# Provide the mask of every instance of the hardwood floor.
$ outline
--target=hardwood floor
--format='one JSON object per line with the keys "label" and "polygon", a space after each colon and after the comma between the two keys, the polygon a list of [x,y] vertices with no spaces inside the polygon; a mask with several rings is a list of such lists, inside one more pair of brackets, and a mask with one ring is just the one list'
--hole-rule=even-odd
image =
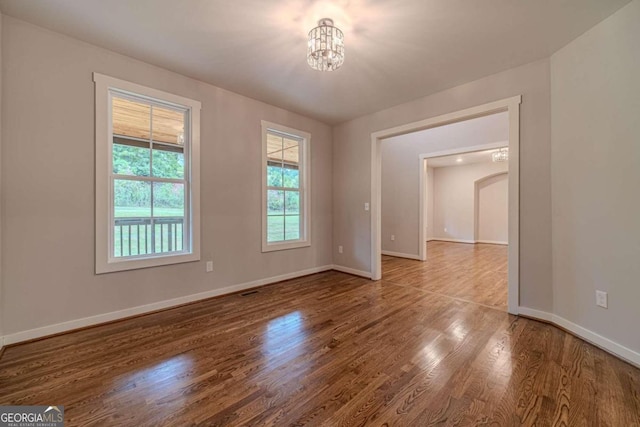
{"label": "hardwood floor", "polygon": [[640,426],[640,370],[550,325],[512,316],[502,310],[442,295],[449,287],[427,280],[439,293],[424,291],[425,284],[405,277],[405,285],[399,269],[384,273],[395,280],[375,282],[337,272],[326,272],[265,287],[248,296],[234,295],[204,301],[163,312],[7,348],[0,362],[0,404],[64,404],[66,426],[251,425],[323,425],[328,426],[385,425],[389,426],[470,425],[520,426],[533,425]]}
{"label": "hardwood floor", "polygon": [[506,311],[507,305],[507,255],[508,247],[503,245],[483,244],[471,244],[431,241],[427,243],[427,258],[426,262],[387,256],[383,256],[382,261],[383,280],[401,285],[405,285],[485,305]]}

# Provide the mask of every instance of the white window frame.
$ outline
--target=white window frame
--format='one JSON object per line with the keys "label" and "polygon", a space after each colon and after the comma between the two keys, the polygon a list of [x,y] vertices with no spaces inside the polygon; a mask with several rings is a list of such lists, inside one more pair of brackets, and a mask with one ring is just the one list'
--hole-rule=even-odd
{"label": "white window frame", "polygon": [[[310,211],[310,148],[311,134],[306,132],[263,120],[261,121],[262,133],[262,252],[267,252],[306,247],[311,246],[310,225],[311,218]],[[272,131],[300,140],[300,159],[299,172],[300,216],[302,224],[300,231],[300,239],[275,242],[268,242],[267,237],[267,192],[268,188],[267,177],[267,132]]]}
{"label": "white window frame", "polygon": [[[95,84],[95,130],[96,150],[95,154],[96,214],[95,231],[96,235],[95,262],[95,270],[97,274],[159,266],[200,260],[200,118],[201,102],[97,73],[92,73]],[[185,179],[189,184],[185,191],[185,224],[183,233],[189,233],[184,242],[189,244],[180,252],[124,257],[113,257],[113,197],[112,146],[113,142],[111,100],[113,94],[128,95],[138,99],[145,98],[155,104],[187,110],[189,120],[185,123]]]}

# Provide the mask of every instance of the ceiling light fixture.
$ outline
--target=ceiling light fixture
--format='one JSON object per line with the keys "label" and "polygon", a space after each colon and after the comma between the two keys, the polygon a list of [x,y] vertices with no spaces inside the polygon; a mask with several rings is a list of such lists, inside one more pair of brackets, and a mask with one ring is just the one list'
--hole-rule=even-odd
{"label": "ceiling light fixture", "polygon": [[492,161],[495,162],[503,162],[508,160],[509,158],[508,148],[501,148],[492,153]]}
{"label": "ceiling light fixture", "polygon": [[344,35],[342,31],[334,26],[333,19],[325,18],[318,21],[318,26],[312,29],[308,35],[308,44],[307,61],[311,68],[321,71],[333,71],[339,68],[344,62]]}

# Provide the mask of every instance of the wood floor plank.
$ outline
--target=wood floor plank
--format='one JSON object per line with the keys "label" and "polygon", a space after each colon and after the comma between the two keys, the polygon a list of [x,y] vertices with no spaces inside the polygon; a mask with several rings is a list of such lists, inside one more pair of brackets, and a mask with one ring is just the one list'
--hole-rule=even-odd
{"label": "wood floor plank", "polygon": [[506,247],[430,242],[427,263],[383,256],[383,280],[377,282],[333,271],[325,272],[260,288],[249,296],[231,295],[7,348],[0,360],[0,404],[64,404],[67,426],[290,426],[437,425],[640,426],[640,370],[550,325],[506,314]]}

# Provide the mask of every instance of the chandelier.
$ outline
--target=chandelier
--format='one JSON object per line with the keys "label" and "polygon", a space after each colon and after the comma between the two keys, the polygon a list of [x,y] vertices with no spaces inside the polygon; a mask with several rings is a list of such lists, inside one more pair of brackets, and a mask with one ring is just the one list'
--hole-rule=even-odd
{"label": "chandelier", "polygon": [[508,148],[501,148],[492,153],[492,161],[495,162],[503,162],[508,160],[509,158]]}
{"label": "chandelier", "polygon": [[337,69],[344,63],[344,35],[342,31],[334,26],[333,19],[325,18],[318,21],[318,26],[312,29],[308,35],[308,41],[307,62],[313,69],[321,71],[332,71]]}

